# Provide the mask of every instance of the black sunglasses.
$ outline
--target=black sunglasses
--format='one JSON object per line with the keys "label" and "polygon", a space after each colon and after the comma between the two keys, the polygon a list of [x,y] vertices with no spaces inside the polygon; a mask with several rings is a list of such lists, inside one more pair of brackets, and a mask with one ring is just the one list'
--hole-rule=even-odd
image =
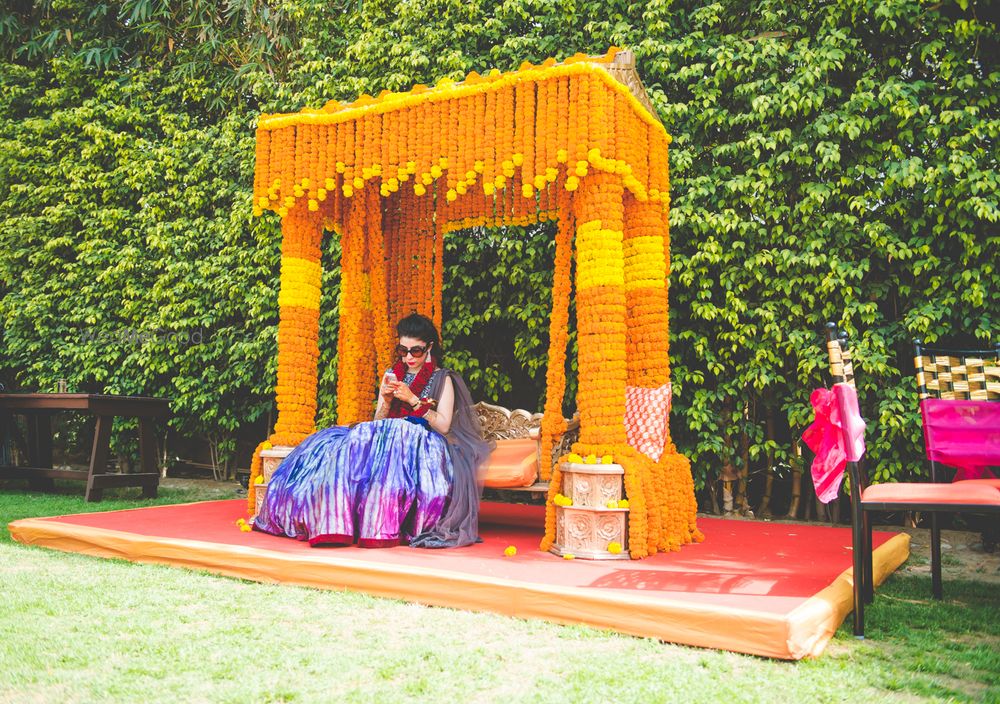
{"label": "black sunglasses", "polygon": [[396,350],[397,354],[402,357],[409,354],[415,357],[422,357],[426,352],[429,347],[425,345],[423,346],[419,345],[408,348],[402,345],[397,345]]}

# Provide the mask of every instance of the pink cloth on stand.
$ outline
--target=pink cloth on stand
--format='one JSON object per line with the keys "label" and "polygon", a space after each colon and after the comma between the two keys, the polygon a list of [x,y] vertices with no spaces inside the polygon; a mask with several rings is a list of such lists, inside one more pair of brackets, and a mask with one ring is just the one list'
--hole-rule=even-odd
{"label": "pink cloth on stand", "polygon": [[958,468],[953,481],[995,477],[988,467],[1000,466],[1000,402],[932,399],[924,399],[920,405],[922,416],[927,459]]}
{"label": "pink cloth on stand", "polygon": [[811,393],[810,402],[813,407],[815,419],[802,435],[803,441],[815,454],[811,472],[817,496],[821,502],[828,503],[837,497],[847,461],[859,461],[865,452],[864,434],[865,424],[861,417],[855,388],[845,383],[838,383],[832,389],[818,388]]}

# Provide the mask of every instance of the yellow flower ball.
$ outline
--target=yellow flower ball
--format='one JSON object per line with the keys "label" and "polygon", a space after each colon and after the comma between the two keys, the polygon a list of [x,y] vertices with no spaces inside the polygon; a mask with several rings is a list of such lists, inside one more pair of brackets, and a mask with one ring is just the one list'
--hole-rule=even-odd
{"label": "yellow flower ball", "polygon": [[622,551],[622,545],[617,542],[610,542],[607,547],[607,551],[612,554],[620,554]]}
{"label": "yellow flower ball", "polygon": [[607,508],[614,509],[618,508],[618,506],[617,501],[613,500],[609,500],[606,504]]}
{"label": "yellow flower ball", "polygon": [[596,454],[590,454],[584,459],[584,463],[589,464],[596,464],[597,462],[597,458]]}
{"label": "yellow flower ball", "polygon": [[249,532],[252,530],[252,526],[248,524],[242,524],[239,529],[243,532]]}
{"label": "yellow flower ball", "polygon": [[509,545],[504,551],[504,555],[508,557],[514,557],[517,553],[517,549],[514,545]]}
{"label": "yellow flower ball", "polygon": [[260,484],[264,483],[264,479],[263,475],[258,475],[255,479],[255,484]]}
{"label": "yellow flower ball", "polygon": [[582,463],[583,461],[582,457],[578,454],[574,453],[570,453],[567,457],[567,461],[573,463]]}
{"label": "yellow flower ball", "polygon": [[269,450],[273,448],[272,442],[266,441],[262,443],[261,448],[263,450]]}
{"label": "yellow flower ball", "polygon": [[244,525],[246,523],[245,519],[241,518],[240,518],[236,520],[235,524],[238,526]]}
{"label": "yellow flower ball", "polygon": [[563,559],[567,560],[571,560],[575,559],[575,555],[571,553],[566,553],[563,555]]}
{"label": "yellow flower ball", "polygon": [[601,459],[601,463],[605,464],[609,464],[613,463],[613,457],[610,455],[604,455]]}
{"label": "yellow flower ball", "polygon": [[627,509],[629,508],[629,501],[626,499],[622,499],[617,502],[618,508]]}

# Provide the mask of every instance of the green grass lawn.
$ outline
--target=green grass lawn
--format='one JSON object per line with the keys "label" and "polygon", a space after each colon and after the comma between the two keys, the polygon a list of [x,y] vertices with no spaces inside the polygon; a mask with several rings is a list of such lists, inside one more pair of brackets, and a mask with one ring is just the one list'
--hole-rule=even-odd
{"label": "green grass lawn", "polygon": [[855,641],[846,623],[820,659],[791,663],[673,645],[598,630],[422,606],[357,594],[254,583],[175,568],[134,564],[22,546],[11,541],[5,524],[18,518],[216,498],[201,491],[164,488],[156,501],[139,500],[137,490],[123,490],[98,504],[85,504],[78,484],[59,494],[27,493],[14,483],[0,483],[0,702],[193,701],[230,702],[479,702],[841,702],[1000,701],[1000,599],[992,585],[946,579],[946,602],[932,603],[928,578],[894,576],[882,587],[868,614],[869,640]]}

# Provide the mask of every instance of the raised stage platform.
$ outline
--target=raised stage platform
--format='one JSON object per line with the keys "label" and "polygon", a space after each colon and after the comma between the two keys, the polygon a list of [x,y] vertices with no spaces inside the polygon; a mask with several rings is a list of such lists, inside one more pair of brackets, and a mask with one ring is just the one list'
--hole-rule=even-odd
{"label": "raised stage platform", "polygon": [[[600,561],[566,560],[537,550],[545,515],[541,507],[483,503],[481,521],[482,544],[451,550],[312,548],[305,543],[255,532],[241,532],[234,522],[245,515],[245,500],[227,500],[15,521],[9,525],[12,537],[21,543],[98,556],[187,567],[242,578],[330,589],[346,589],[428,604],[565,623],[577,623],[684,644],[789,659],[819,655],[852,607],[850,529],[710,518],[698,519],[706,542],[638,561]],[[875,533],[874,576],[877,585],[906,560],[910,548],[907,534]],[[509,544],[518,548],[515,557],[503,555]]]}

